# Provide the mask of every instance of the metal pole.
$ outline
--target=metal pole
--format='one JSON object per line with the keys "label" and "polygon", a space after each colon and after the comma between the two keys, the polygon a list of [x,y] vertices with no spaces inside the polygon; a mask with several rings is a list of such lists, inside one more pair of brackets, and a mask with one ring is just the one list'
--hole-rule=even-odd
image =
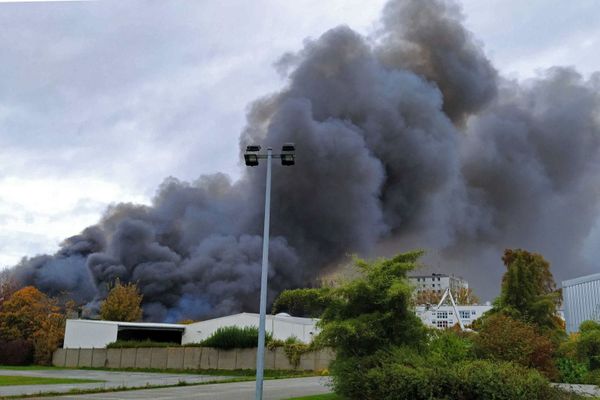
{"label": "metal pole", "polygon": [[266,314],[267,293],[268,273],[269,232],[270,218],[271,177],[272,148],[267,148],[267,167],[266,186],[265,201],[264,224],[263,243],[262,264],[261,281],[260,304],[259,334],[258,341],[256,372],[256,400],[262,400],[263,396],[264,361],[265,351],[265,336]]}

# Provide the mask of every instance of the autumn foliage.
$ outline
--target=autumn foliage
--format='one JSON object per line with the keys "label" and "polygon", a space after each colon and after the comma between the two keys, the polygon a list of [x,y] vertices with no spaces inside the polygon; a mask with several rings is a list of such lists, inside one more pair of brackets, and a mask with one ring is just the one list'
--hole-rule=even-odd
{"label": "autumn foliage", "polygon": [[14,292],[2,302],[0,310],[0,338],[5,341],[19,343],[23,341],[32,343],[34,350],[34,358],[37,363],[44,364],[50,363],[53,351],[60,346],[64,335],[65,316],[63,311],[55,299],[50,298],[32,286],[28,286]]}
{"label": "autumn foliage", "polygon": [[106,299],[102,304],[100,310],[100,315],[102,319],[107,320],[132,322],[141,320],[142,316],[142,307],[141,309],[142,296],[139,292],[137,286],[132,283],[123,285],[118,280],[115,285],[110,291]]}
{"label": "autumn foliage", "polygon": [[[473,292],[471,288],[460,288],[452,292],[453,297],[457,305],[472,305],[479,304],[480,300]],[[422,290],[415,293],[415,298],[414,302],[418,305],[431,304],[438,304],[441,300],[443,293],[438,292],[435,290]]]}
{"label": "autumn foliage", "polygon": [[480,357],[500,361],[509,361],[530,368],[535,368],[550,378],[556,378],[558,374],[553,359],[556,347],[550,338],[539,333],[534,325],[517,320],[502,314],[496,314],[486,319],[478,334],[473,337],[475,353]]}

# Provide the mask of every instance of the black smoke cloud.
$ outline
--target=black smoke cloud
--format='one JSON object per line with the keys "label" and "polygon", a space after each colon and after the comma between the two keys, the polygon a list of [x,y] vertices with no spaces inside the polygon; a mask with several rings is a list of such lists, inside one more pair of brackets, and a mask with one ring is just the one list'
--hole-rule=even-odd
{"label": "black smoke cloud", "polygon": [[[270,284],[270,298],[283,289],[309,285],[350,253],[374,255],[382,242],[395,249],[415,245],[432,249],[451,268],[477,278],[483,289],[496,288],[500,252],[506,246],[520,246],[543,252],[550,259],[559,278],[588,272],[579,253],[598,215],[600,128],[598,100],[599,75],[586,80],[571,68],[550,68],[544,75],[523,84],[500,77],[470,32],[463,27],[459,7],[444,0],[392,0],[384,9],[380,31],[367,38],[342,25],[313,40],[308,40],[300,53],[284,55],[276,67],[289,79],[281,91],[258,100],[249,107],[247,125],[240,138],[240,149],[253,142],[278,148],[285,142],[296,142],[298,164],[292,168],[274,168]],[[57,254],[24,260],[10,272],[22,285],[33,284],[49,294],[67,293],[79,301],[97,305],[113,281],[137,282],[144,296],[145,319],[174,321],[183,318],[201,318],[256,309],[260,270],[264,168],[248,169],[236,183],[223,174],[204,176],[191,184],[169,177],[159,189],[150,207],[123,203],[110,208],[98,224],[65,241]]]}

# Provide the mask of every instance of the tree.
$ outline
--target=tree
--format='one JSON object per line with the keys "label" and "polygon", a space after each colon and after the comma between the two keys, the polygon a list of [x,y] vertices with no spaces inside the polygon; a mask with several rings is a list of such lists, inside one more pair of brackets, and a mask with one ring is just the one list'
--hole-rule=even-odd
{"label": "tree", "polygon": [[272,310],[273,314],[284,312],[288,313],[293,316],[317,318],[321,315],[330,301],[329,296],[331,292],[330,288],[303,288],[305,289],[285,290],[278,296],[273,305]]}
{"label": "tree", "polygon": [[459,288],[456,292],[456,294],[452,293],[455,297],[455,302],[460,305],[475,305],[480,303],[480,299],[473,293],[472,289],[468,288]]}
{"label": "tree", "polygon": [[[456,304],[461,305],[470,305],[479,304],[479,298],[473,293],[472,289],[460,288],[452,293]],[[438,304],[441,300],[443,293],[440,293],[435,290],[422,290],[415,293],[415,304],[419,305],[428,304]]]}
{"label": "tree", "polygon": [[14,340],[21,339],[32,340],[35,332],[39,330],[46,319],[51,315],[60,312],[55,300],[48,297],[37,289],[31,286],[27,286],[13,293],[8,299],[3,302],[0,314],[0,336],[7,340]]}
{"label": "tree", "polygon": [[507,270],[503,277],[501,287],[501,293],[494,306],[494,312],[501,312],[514,318],[533,323],[544,330],[561,330],[561,322],[556,312],[561,300],[560,293],[557,289],[549,264],[540,254],[530,252],[520,249],[512,250],[507,248],[502,259]]}
{"label": "tree", "polygon": [[56,299],[50,298],[34,287],[29,286],[16,291],[3,302],[0,312],[0,338],[10,342],[26,342],[33,343],[34,351],[34,360],[39,364],[49,364],[53,353],[60,345],[64,337],[65,315],[60,308]]}
{"label": "tree", "polygon": [[323,343],[336,349],[338,359],[353,356],[364,356],[393,345],[418,345],[424,343],[426,329],[410,307],[412,292],[406,274],[417,267],[417,261],[424,252],[417,251],[397,255],[390,259],[382,259],[370,264],[362,260],[356,260],[356,264],[364,276],[331,289],[330,302],[322,315],[321,324],[322,331],[319,338]]}
{"label": "tree", "polygon": [[100,315],[102,319],[107,320],[130,322],[139,321],[142,317],[142,311],[141,304],[143,296],[139,293],[137,285],[132,283],[124,285],[118,280],[110,291],[106,299],[102,304],[100,310]]}
{"label": "tree", "polygon": [[537,369],[550,378],[556,378],[558,374],[552,357],[556,350],[556,346],[548,337],[538,333],[534,325],[514,319],[502,314],[496,314],[487,318],[478,332],[473,338],[475,351],[478,357],[502,361],[510,361],[531,368]]}
{"label": "tree", "polygon": [[419,291],[415,291],[414,297],[414,301],[416,305],[437,304],[439,303],[442,297],[443,293],[439,293],[435,290],[421,290]]}

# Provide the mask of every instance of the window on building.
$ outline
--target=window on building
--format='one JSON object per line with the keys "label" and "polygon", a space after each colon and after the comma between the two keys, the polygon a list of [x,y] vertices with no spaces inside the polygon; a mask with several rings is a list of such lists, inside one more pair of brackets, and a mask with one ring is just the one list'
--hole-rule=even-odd
{"label": "window on building", "polygon": [[461,320],[462,319],[469,319],[471,314],[472,313],[468,310],[460,310],[459,312]]}
{"label": "window on building", "polygon": [[448,326],[448,321],[444,320],[439,320],[436,322],[436,326],[439,328],[447,328]]}
{"label": "window on building", "polygon": [[442,318],[447,319],[448,317],[448,312],[446,311],[438,311],[437,314],[437,318]]}
{"label": "window on building", "polygon": [[471,313],[472,315],[476,315],[476,311],[474,310],[472,310]]}

